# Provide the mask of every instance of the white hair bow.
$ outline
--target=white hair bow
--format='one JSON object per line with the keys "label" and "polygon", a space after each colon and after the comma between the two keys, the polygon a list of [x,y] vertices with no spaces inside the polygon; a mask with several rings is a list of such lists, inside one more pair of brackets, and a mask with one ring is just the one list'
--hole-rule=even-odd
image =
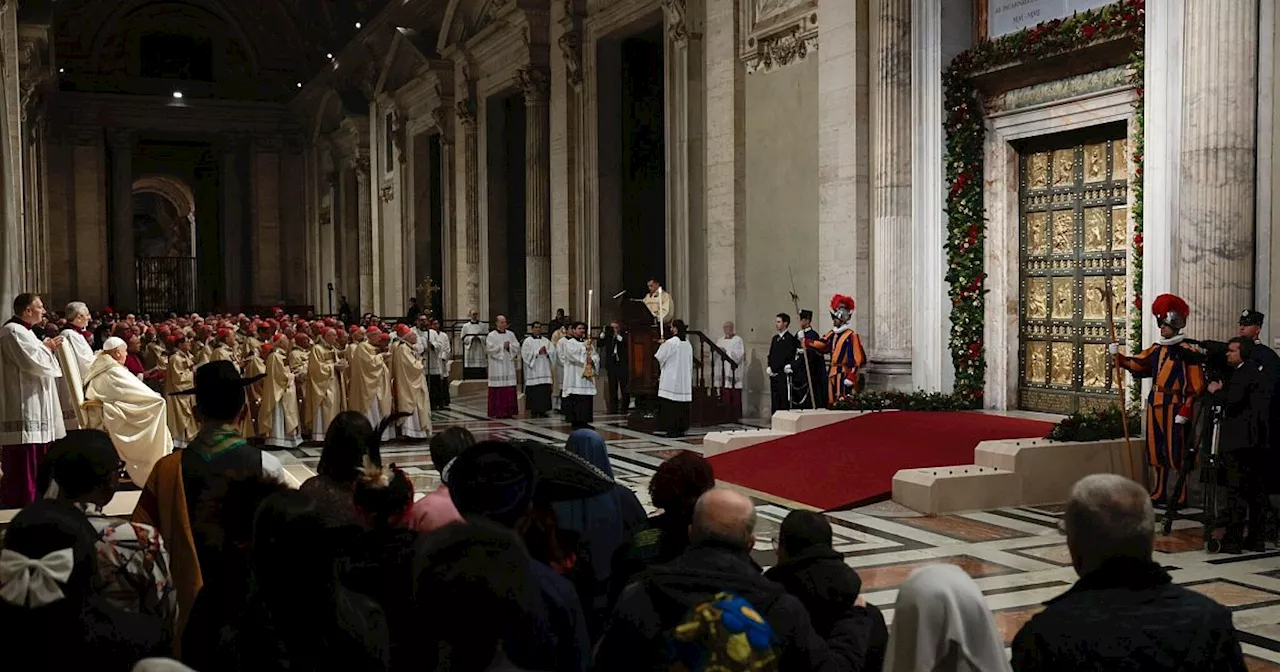
{"label": "white hair bow", "polygon": [[40,607],[61,600],[65,595],[58,584],[68,582],[74,567],[73,549],[68,548],[52,552],[39,559],[30,559],[18,552],[7,549],[0,551],[0,599],[16,606]]}

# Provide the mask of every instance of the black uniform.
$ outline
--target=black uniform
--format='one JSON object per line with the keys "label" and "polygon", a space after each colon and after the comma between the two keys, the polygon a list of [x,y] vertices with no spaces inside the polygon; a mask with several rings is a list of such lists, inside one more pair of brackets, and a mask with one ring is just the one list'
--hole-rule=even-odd
{"label": "black uniform", "polygon": [[784,373],[784,367],[792,363],[795,358],[799,345],[798,339],[787,330],[776,334],[772,339],[768,356],[768,366],[771,373],[769,381],[770,383],[773,411],[790,410],[790,400],[787,379]]}
{"label": "black uniform", "polygon": [[1271,381],[1266,378],[1262,369],[1252,358],[1231,371],[1215,402],[1222,405],[1219,449],[1225,474],[1225,483],[1231,492],[1230,520],[1224,544],[1241,542],[1246,512],[1250,522],[1252,543],[1255,547],[1261,543],[1261,524],[1266,504],[1266,492],[1261,479],[1264,467],[1263,460],[1269,449],[1268,418],[1272,404]]}
{"label": "black uniform", "polygon": [[609,326],[605,331],[599,344],[599,348],[608,377],[607,396],[608,412],[611,414],[626,413],[630,406],[630,398],[628,390],[629,376],[627,364],[627,334],[625,329],[616,335]]}
{"label": "black uniform", "polygon": [[[793,404],[800,408],[811,408],[809,397],[809,384],[808,377],[812,376],[814,391],[814,402],[812,406],[819,409],[827,407],[828,399],[827,373],[828,369],[825,357],[820,351],[808,349],[797,353],[792,364],[791,384]],[[822,336],[811,327],[799,335],[798,339],[818,340]],[[808,361],[808,369],[806,373],[806,357]]]}

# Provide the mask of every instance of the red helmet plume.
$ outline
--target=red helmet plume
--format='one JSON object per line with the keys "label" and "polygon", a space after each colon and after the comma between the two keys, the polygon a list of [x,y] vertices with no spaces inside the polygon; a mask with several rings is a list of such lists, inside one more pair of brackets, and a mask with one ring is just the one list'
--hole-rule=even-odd
{"label": "red helmet plume", "polygon": [[835,294],[831,299],[830,308],[832,312],[836,312],[842,309],[852,312],[855,308],[855,301],[850,297],[839,294]]}
{"label": "red helmet plume", "polygon": [[1190,313],[1190,309],[1187,303],[1178,296],[1166,293],[1159,296],[1153,301],[1152,312],[1160,325],[1168,325],[1176,330],[1182,329],[1185,325]]}

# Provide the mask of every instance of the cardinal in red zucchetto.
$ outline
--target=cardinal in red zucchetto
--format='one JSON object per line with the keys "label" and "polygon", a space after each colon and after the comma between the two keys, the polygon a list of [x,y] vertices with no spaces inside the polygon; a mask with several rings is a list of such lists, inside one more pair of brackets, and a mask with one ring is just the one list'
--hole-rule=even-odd
{"label": "cardinal in red zucchetto", "polygon": [[830,305],[830,313],[833,323],[833,329],[820,339],[803,341],[803,346],[821,352],[831,354],[827,377],[828,393],[828,404],[833,404],[841,398],[856,391],[858,386],[858,372],[865,365],[867,358],[859,336],[852,327],[851,320],[855,305],[854,300],[850,297],[838,294],[832,297]]}
{"label": "cardinal in red zucchetto", "polygon": [[1172,294],[1162,294],[1153,301],[1152,311],[1160,328],[1161,339],[1138,354],[1127,356],[1120,354],[1118,344],[1112,343],[1110,348],[1118,364],[1139,378],[1146,377],[1154,378],[1146,403],[1146,450],[1149,465],[1153,468],[1152,498],[1155,503],[1186,502],[1186,487],[1175,493],[1168,492],[1175,487],[1177,470],[1182,468],[1186,450],[1192,440],[1192,415],[1195,400],[1206,392],[1206,384],[1200,347],[1188,341],[1182,332],[1191,311],[1184,300]]}

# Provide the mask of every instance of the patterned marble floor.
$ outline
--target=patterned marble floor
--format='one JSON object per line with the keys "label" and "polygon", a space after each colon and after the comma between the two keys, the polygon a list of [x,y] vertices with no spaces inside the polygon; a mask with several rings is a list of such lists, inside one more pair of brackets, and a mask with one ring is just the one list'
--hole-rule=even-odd
{"label": "patterned marble floor", "polygon": [[[956,564],[973,577],[984,592],[1007,643],[1044,602],[1066,590],[1076,579],[1058,523],[1062,506],[1005,509],[935,517],[923,516],[889,501],[854,510],[828,513],[836,538],[836,548],[861,575],[867,600],[881,607],[891,622],[898,588],[914,568],[933,562]],[[1267,552],[1234,556],[1208,554],[1202,550],[1201,528],[1191,521],[1178,521],[1172,535],[1157,537],[1157,557],[1177,582],[1202,593],[1232,609],[1250,670],[1280,672],[1280,548],[1270,547]],[[679,441],[628,430],[622,416],[597,416],[596,428],[608,442],[616,476],[650,506],[646,486],[656,466],[678,449],[700,451],[703,434],[718,429],[737,429],[741,426],[696,429]],[[432,414],[436,429],[455,424],[467,427],[480,439],[530,439],[563,445],[572,428],[560,419],[490,421],[484,417],[484,398],[457,398],[451,409]],[[439,477],[431,464],[426,442],[383,446],[384,459],[406,469],[420,493],[435,487]],[[791,509],[790,505],[753,493],[760,515],[755,556],[766,568],[775,562],[774,543],[779,524]],[[277,453],[295,485],[313,474],[321,451],[317,447]],[[136,501],[138,492],[120,492],[108,511],[127,513]],[[0,510],[0,528],[16,512]]]}

